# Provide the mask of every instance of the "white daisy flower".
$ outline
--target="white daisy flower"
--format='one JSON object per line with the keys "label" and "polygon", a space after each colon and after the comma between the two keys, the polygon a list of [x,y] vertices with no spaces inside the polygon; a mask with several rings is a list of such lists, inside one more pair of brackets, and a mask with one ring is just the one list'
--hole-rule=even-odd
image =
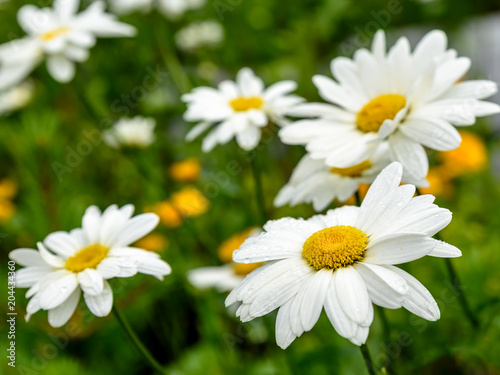
{"label": "white daisy flower", "polygon": [[206,0],[110,0],[112,11],[118,14],[128,14],[136,11],[147,12],[151,11],[153,8],[157,8],[161,12],[168,18],[175,20],[183,16],[186,11],[198,9],[205,5]]}
{"label": "white daisy flower", "polygon": [[412,184],[399,186],[402,175],[402,165],[394,162],[382,171],[369,190],[361,207],[347,206],[328,211],[327,215],[317,215],[307,220],[301,219],[285,218],[268,222],[264,227],[265,232],[258,237],[249,239],[234,254],[233,259],[237,262],[268,262],[250,274],[227,298],[226,306],[241,301],[237,314],[244,323],[279,308],[276,324],[276,337],[278,345],[283,348],[288,347],[295,338],[312,329],[324,308],[331,323],[338,333],[358,346],[365,343],[373,317],[373,304],[392,309],[403,307],[422,318],[433,321],[440,318],[438,305],[425,287],[409,274],[394,266],[420,258],[426,255],[441,257],[456,257],[461,255],[461,251],[449,244],[430,238],[450,222],[452,213],[433,204],[434,197],[430,195],[414,197],[415,188]]}
{"label": "white daisy flower", "polygon": [[28,104],[31,100],[33,96],[34,90],[34,86],[32,82],[26,81],[4,91],[0,91],[0,115],[4,115],[21,108]]}
{"label": "white daisy flower", "polygon": [[117,21],[113,15],[104,12],[104,2],[97,1],[88,6],[85,10],[77,14],[80,0],[55,0],[53,8],[38,8],[33,5],[26,5],[18,10],[18,21],[20,25],[28,35],[22,39],[18,39],[0,46],[0,90],[22,81],[43,59],[45,55],[47,59],[47,69],[54,79],[60,82],[70,82],[75,75],[75,67],[74,62],[82,62],[87,60],[89,54],[88,50],[96,44],[96,37],[114,37],[133,36],[136,32],[134,27]]}
{"label": "white daisy flower", "polygon": [[220,23],[210,20],[201,22],[193,23],[178,31],[175,36],[175,40],[178,47],[186,51],[192,51],[200,48],[209,47],[214,47],[220,45],[224,39],[224,30]]}
{"label": "white daisy flower", "polygon": [[157,8],[167,17],[171,19],[177,19],[183,16],[186,11],[198,9],[204,6],[207,0],[158,0]]}
{"label": "white daisy flower", "polygon": [[146,118],[139,116],[132,118],[123,118],[113,125],[112,128],[103,132],[103,139],[110,147],[118,148],[122,146],[144,148],[150,146],[155,140],[154,129],[156,125],[155,119],[151,118]]}
{"label": "white daisy flower", "polygon": [[[322,160],[313,159],[308,153],[303,157],[294,170],[289,181],[279,192],[274,201],[275,207],[280,207],[286,204],[293,206],[303,203],[312,203],[315,211],[319,212],[324,210],[336,199],[340,202],[345,202],[356,193],[360,184],[371,184],[382,170],[391,162],[387,142],[383,142],[372,156],[361,163],[351,167],[345,168],[330,167]],[[402,183],[412,183],[419,187],[429,187],[427,180],[414,181],[403,174]]]}
{"label": "white daisy flower", "polygon": [[285,114],[289,109],[304,100],[300,97],[288,94],[296,89],[297,85],[292,81],[282,81],[274,84],[266,89],[262,80],[249,68],[242,68],[237,75],[236,82],[227,80],[220,83],[217,89],[208,87],[198,87],[191,92],[182,96],[182,100],[187,103],[188,108],[184,115],[185,121],[201,121],[186,135],[186,140],[191,141],[213,125],[216,125],[203,140],[202,149],[205,153],[211,150],[218,144],[224,144],[235,138],[240,147],[246,150],[251,150],[257,146],[261,138],[261,128],[265,127],[270,120],[279,125],[284,125],[286,121]]}
{"label": "white daisy flower", "polygon": [[24,267],[16,272],[16,287],[29,288],[26,297],[31,298],[27,307],[27,320],[39,310],[48,310],[48,321],[51,326],[59,327],[65,324],[73,314],[77,306],[82,291],[87,306],[92,313],[99,317],[107,316],[112,308],[113,296],[108,280],[115,277],[130,277],[138,273],[151,275],[161,280],[172,271],[170,266],[155,253],[129,246],[152,230],[157,226],[159,219],[157,215],[151,213],[138,215],[131,218],[135,207],[128,205],[119,208],[113,204],[102,213],[95,205],[87,209],[82,220],[82,227],[68,232],[59,231],[51,234],[37,244],[39,250],[27,249],[17,249],[12,251],[8,257]]}
{"label": "white daisy flower", "polygon": [[282,141],[288,144],[304,144],[313,159],[325,159],[328,165],[340,168],[346,168],[360,163],[365,160],[376,150],[379,140],[388,139],[392,159],[402,163],[407,173],[417,180],[424,178],[428,170],[428,160],[424,147],[442,151],[456,149],[462,140],[454,126],[472,126],[478,117],[500,112],[500,105],[480,100],[490,96],[497,91],[497,85],[493,81],[479,80],[460,82],[470,67],[470,60],[465,57],[457,57],[457,51],[447,48],[447,37],[442,31],[432,31],[421,40],[412,53],[407,39],[402,36],[386,55],[385,37],[383,31],[378,31],[374,38],[372,50],[359,49],[352,60],[344,57],[335,58],[331,64],[331,71],[337,82],[325,76],[317,75],[312,78],[323,99],[331,103],[311,103],[300,106],[290,114],[316,119],[302,120],[282,129],[279,134]]}

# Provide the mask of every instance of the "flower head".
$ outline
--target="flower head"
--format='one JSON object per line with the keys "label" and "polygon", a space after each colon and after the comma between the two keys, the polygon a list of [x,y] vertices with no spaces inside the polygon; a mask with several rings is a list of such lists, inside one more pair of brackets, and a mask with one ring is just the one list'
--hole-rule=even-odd
{"label": "flower head", "polygon": [[161,280],[171,272],[170,266],[160,258],[158,254],[130,246],[136,241],[153,230],[157,226],[159,219],[155,214],[143,214],[132,217],[134,208],[131,204],[119,208],[114,204],[102,212],[95,206],[88,207],[82,220],[82,227],[68,232],[55,232],[46,237],[44,241],[38,243],[38,250],[28,249],[16,249],[9,254],[10,258],[20,265],[25,267],[16,272],[16,287],[29,288],[26,295],[30,300],[27,307],[27,320],[38,310],[48,310],[48,320],[51,326],[59,327],[65,324],[73,314],[77,306],[82,291],[87,306],[94,315],[101,317],[108,315],[113,304],[113,293],[107,280],[117,277],[130,277],[138,273],[151,275]]}
{"label": "flower head", "polygon": [[236,82],[227,80],[220,83],[217,89],[208,87],[197,87],[190,93],[183,95],[182,100],[187,103],[188,108],[184,115],[185,121],[201,121],[186,136],[187,141],[191,141],[213,126],[213,128],[204,139],[202,145],[203,151],[207,152],[211,150],[218,144],[225,144],[235,137],[239,146],[247,151],[256,147],[261,138],[261,129],[267,125],[270,120],[282,126],[286,121],[285,114],[290,108],[301,102],[302,98],[288,94],[296,89],[296,83],[292,81],[284,81],[276,83],[266,89],[262,80],[256,76],[253,71],[248,68],[242,68],[237,75]]}
{"label": "flower head", "polygon": [[471,132],[461,131],[460,133],[462,140],[461,144],[457,149],[439,153],[438,157],[442,164],[441,164],[440,168],[444,174],[450,178],[454,178],[464,174],[478,172],[485,169],[488,163],[488,152],[483,140],[477,135]]}
{"label": "flower head", "polygon": [[113,125],[111,129],[107,130],[103,133],[104,140],[109,146],[117,148],[122,146],[144,148],[150,146],[155,140],[154,129],[156,125],[156,121],[152,118],[146,118],[139,116],[132,118],[123,118]]}
{"label": "flower head", "polygon": [[74,62],[82,62],[88,59],[88,50],[96,44],[96,37],[122,37],[135,35],[136,31],[134,27],[117,21],[114,16],[104,12],[105,3],[101,1],[94,2],[81,12],[77,13],[80,4],[80,0],[56,0],[52,8],[44,8],[40,9],[33,5],[25,5],[18,10],[18,22],[27,34],[24,38],[13,41],[0,46],[0,90],[7,88],[20,82],[47,56],[47,67],[53,78],[60,82],[67,82],[72,80],[75,72]]}
{"label": "flower head", "polygon": [[247,275],[263,264],[261,263],[255,263],[245,264],[232,262],[232,255],[244,242],[247,238],[256,236],[262,232],[259,228],[251,227],[230,237],[221,244],[218,250],[218,254],[221,261],[226,264],[221,266],[209,267],[202,267],[189,271],[187,276],[191,284],[197,288],[202,289],[215,287],[218,291],[223,292],[230,291],[236,287],[244,278]]}
{"label": "flower head", "polygon": [[209,20],[204,22],[193,23],[178,31],[175,36],[176,43],[179,48],[188,51],[192,51],[206,47],[217,47],[224,41],[224,30],[220,23]]}
{"label": "flower head", "polygon": [[183,182],[193,182],[197,180],[200,174],[201,170],[201,165],[200,161],[196,158],[190,158],[185,160],[172,163],[172,164],[169,168],[169,173],[172,178],[176,181]]}
{"label": "flower head", "polygon": [[210,206],[210,201],[197,189],[193,187],[187,187],[173,194],[171,198],[171,202],[174,208],[180,213],[182,217],[195,217],[207,212]]}
{"label": "flower head", "polygon": [[394,163],[383,170],[372,185],[360,207],[346,206],[328,211],[326,215],[317,215],[307,220],[288,218],[270,221],[264,227],[264,233],[257,237],[248,239],[233,255],[234,261],[244,263],[267,262],[249,275],[231,292],[226,301],[228,306],[238,301],[242,302],[236,313],[244,323],[279,308],[276,324],[276,337],[279,347],[286,348],[298,336],[312,329],[324,308],[330,321],[337,332],[357,345],[365,344],[373,318],[373,304],[392,309],[402,307],[428,320],[438,320],[440,313],[437,304],[426,288],[410,275],[394,265],[418,259],[426,255],[441,257],[454,257],[462,255],[459,250],[449,244],[430,238],[450,222],[452,213],[433,204],[434,197],[427,195],[414,197],[415,189],[413,185],[400,185],[402,174],[402,164]]}
{"label": "flower head", "polygon": [[369,158],[377,149],[382,140],[388,140],[391,159],[402,162],[407,175],[417,181],[425,178],[428,170],[428,160],[424,147],[440,151],[453,150],[459,146],[461,138],[454,126],[472,126],[478,117],[485,116],[500,112],[499,105],[481,100],[494,94],[498,90],[495,82],[483,80],[461,81],[471,65],[467,57],[458,57],[455,50],[447,48],[447,38],[443,32],[435,30],[427,34],[412,52],[408,40],[402,36],[387,53],[384,33],[380,30],[375,35],[371,51],[359,49],[352,60],[341,56],[331,62],[331,71],[336,80],[320,75],[313,76],[313,81],[322,97],[331,104],[321,103],[308,103],[297,106],[288,114],[313,118],[299,121],[281,129],[279,134],[282,141],[288,144],[304,144],[313,159],[324,159],[330,167],[347,168],[358,164]]}
{"label": "flower head", "polygon": [[[346,202],[358,189],[361,184],[371,184],[374,180],[380,171],[390,163],[390,159],[388,153],[388,145],[385,143],[378,148],[375,154],[361,163],[351,167],[345,168],[330,167],[322,160],[313,159],[308,153],[303,157],[293,172],[289,182],[282,188],[276,197],[274,202],[275,206],[279,207],[288,203],[292,206],[302,203],[312,203],[314,209],[318,212],[323,211],[335,198],[340,202]],[[427,182],[425,179],[417,182],[409,180],[408,178],[403,178],[403,182],[412,182],[419,186],[427,186]]]}

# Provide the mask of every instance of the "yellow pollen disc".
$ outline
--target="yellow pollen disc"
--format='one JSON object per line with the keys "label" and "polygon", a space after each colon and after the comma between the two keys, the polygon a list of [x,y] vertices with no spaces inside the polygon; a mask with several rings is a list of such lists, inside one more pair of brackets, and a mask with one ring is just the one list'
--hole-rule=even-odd
{"label": "yellow pollen disc", "polygon": [[340,168],[334,167],[330,168],[330,172],[336,174],[347,177],[361,177],[362,173],[368,169],[372,167],[372,163],[368,160],[363,161],[363,162],[348,168]]}
{"label": "yellow pollen disc", "polygon": [[236,111],[238,112],[242,112],[247,111],[253,109],[260,109],[262,106],[264,102],[260,97],[239,97],[235,99],[234,99],[229,102],[230,106]]}
{"label": "yellow pollen disc", "polygon": [[377,132],[385,120],[389,119],[393,120],[399,111],[405,107],[406,103],[406,99],[404,96],[397,94],[384,94],[373,99],[364,106],[357,115],[356,120],[357,127],[364,132]]}
{"label": "yellow pollen disc", "polygon": [[233,270],[235,274],[242,276],[246,276],[247,275],[262,265],[264,263],[251,263],[247,264],[239,263],[235,263],[233,266]]}
{"label": "yellow pollen disc", "polygon": [[40,38],[45,42],[51,41],[52,40],[60,36],[65,35],[68,33],[69,29],[68,27],[64,26],[46,32],[39,35]]}
{"label": "yellow pollen disc", "polygon": [[317,270],[325,268],[335,270],[341,267],[345,267],[363,259],[365,250],[368,243],[368,237],[360,230],[352,226],[335,226],[316,232],[307,239],[303,246],[302,256]]}
{"label": "yellow pollen disc", "polygon": [[106,258],[109,250],[108,248],[100,245],[92,245],[82,249],[68,259],[65,263],[65,268],[70,271],[77,273],[82,271],[88,268],[95,268],[99,265],[102,260]]}

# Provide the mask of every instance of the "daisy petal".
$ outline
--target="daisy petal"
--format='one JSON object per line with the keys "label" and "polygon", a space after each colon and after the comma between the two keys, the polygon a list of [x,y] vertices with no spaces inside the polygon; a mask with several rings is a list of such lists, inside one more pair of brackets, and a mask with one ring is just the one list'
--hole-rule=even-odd
{"label": "daisy petal", "polygon": [[101,317],[107,316],[110,312],[112,308],[113,300],[113,294],[111,289],[107,281],[104,281],[103,288],[102,292],[95,296],[84,293],[85,302],[90,311],[96,316]]}
{"label": "daisy petal", "polygon": [[48,311],[48,320],[50,325],[55,328],[61,327],[68,322],[71,317],[75,311],[79,301],[81,292],[77,287],[74,291],[65,302],[58,306]]}
{"label": "daisy petal", "polygon": [[362,324],[368,316],[370,300],[365,284],[361,276],[352,266],[337,269],[334,273],[335,290],[340,304],[343,310],[349,318],[358,324]]}

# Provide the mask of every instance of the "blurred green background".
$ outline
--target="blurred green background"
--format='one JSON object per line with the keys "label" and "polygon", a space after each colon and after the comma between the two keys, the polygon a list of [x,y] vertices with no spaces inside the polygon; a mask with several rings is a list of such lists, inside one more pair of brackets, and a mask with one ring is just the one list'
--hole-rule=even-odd
{"label": "blurred green background", "polygon": [[[150,209],[184,187],[194,185],[211,201],[208,211],[174,228],[161,224],[155,231],[167,240],[157,249],[174,270],[162,283],[144,274],[114,282],[115,301],[159,361],[166,366],[170,374],[365,374],[359,349],[335,333],[324,313],[312,331],[301,336],[285,352],[276,346],[274,338],[275,313],[243,325],[223,305],[225,294],[212,290],[196,290],[186,279],[186,271],[197,267],[221,264],[216,255],[219,244],[230,236],[258,223],[248,154],[238,149],[234,141],[207,154],[200,152],[200,143],[185,144],[184,137],[191,125],[182,121],[183,106],[172,56],[176,55],[187,73],[191,86],[212,85],[225,78],[232,78],[241,67],[249,66],[269,84],[286,78],[299,82],[298,94],[310,101],[320,100],[310,78],[317,73],[328,74],[329,60],[340,55],[351,56],[356,48],[368,46],[376,28],[386,28],[390,45],[403,34],[414,43],[427,31],[437,27],[447,32],[451,47],[472,58],[473,67],[468,78],[484,77],[498,81],[500,65],[500,3],[496,0],[481,1],[459,0],[414,1],[344,0],[326,1],[231,0],[209,0],[203,8],[188,12],[175,22],[158,13],[124,15],[121,19],[139,28],[136,38],[99,40],[88,61],[78,66],[75,81],[65,85],[55,82],[42,65],[31,76],[35,95],[25,109],[0,117],[0,181],[19,186],[2,197],[0,231],[0,282],[1,374],[150,374],[150,370],[126,338],[112,315],[102,319],[94,317],[83,304],[65,328],[51,329],[44,312],[36,313],[28,324],[22,320],[27,302],[24,289],[17,289],[17,368],[13,370],[6,366],[7,252],[18,247],[32,247],[52,231],[77,228],[87,205],[134,204],[137,212]],[[426,257],[405,267],[431,291],[441,307],[441,321],[427,322],[402,309],[386,311],[392,329],[389,343],[383,340],[380,317],[376,315],[368,341],[376,365],[390,364],[398,374],[500,374],[500,278],[497,268],[500,264],[499,117],[482,119],[470,130],[481,136],[488,149],[488,166],[446,182],[444,191],[438,192],[438,204],[453,211],[454,221],[442,232],[442,239],[462,249],[463,257],[453,261],[462,279],[462,287],[481,322],[481,329],[473,329],[464,317],[447,276],[443,260]],[[314,212],[307,205],[274,209],[271,202],[304,152],[303,148],[283,146],[276,137],[276,129],[270,129],[255,156],[263,169],[263,183],[270,218],[309,216]],[[157,142],[143,150],[112,149],[100,140],[101,131],[121,117],[139,115],[155,117]],[[225,37],[220,46],[185,51],[177,47],[174,35],[184,26],[204,20],[214,20],[223,26]],[[0,43],[24,35],[16,20],[17,9],[28,1],[10,1],[0,4]],[[172,162],[197,157],[203,166],[200,177],[192,183],[174,181],[167,171]],[[152,75],[154,84],[145,88],[144,78]],[[432,163],[439,164],[439,156],[431,154]],[[50,6],[50,1],[41,1],[35,5]]]}

